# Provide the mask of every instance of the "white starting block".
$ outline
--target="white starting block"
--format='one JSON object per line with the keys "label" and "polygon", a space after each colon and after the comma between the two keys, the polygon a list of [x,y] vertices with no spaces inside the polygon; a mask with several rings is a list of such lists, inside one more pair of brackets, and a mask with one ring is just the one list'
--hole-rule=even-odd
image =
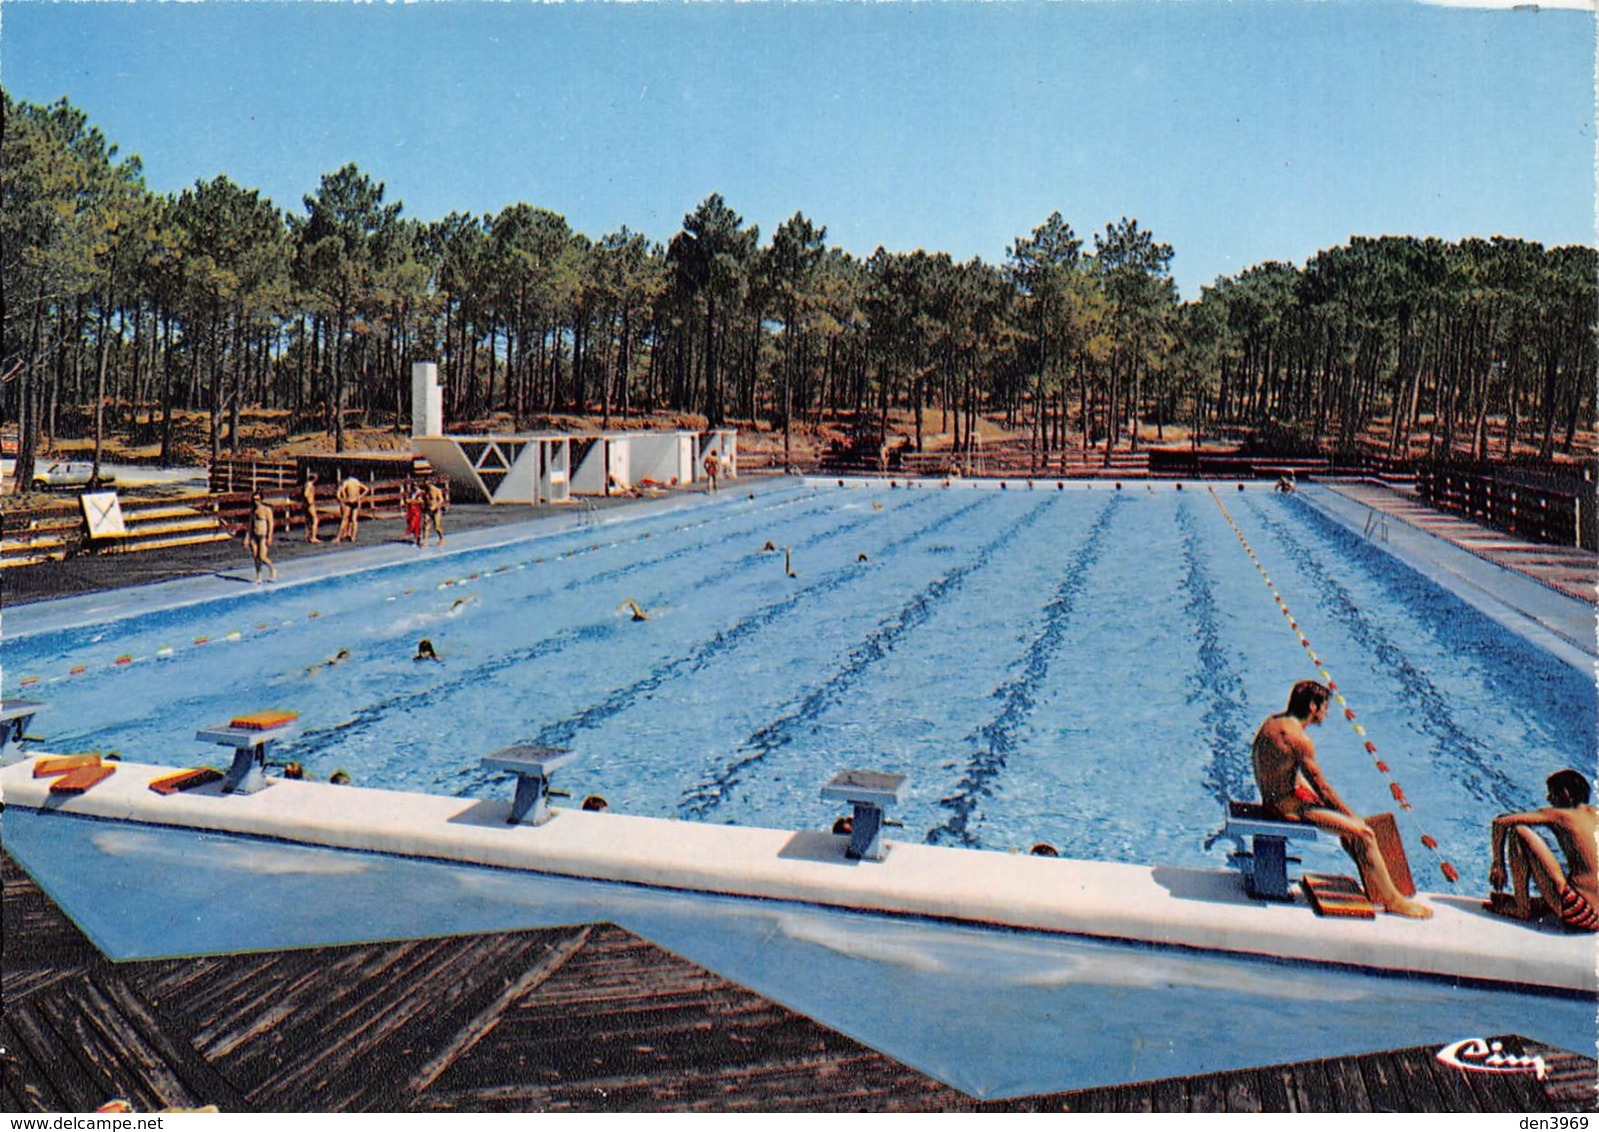
{"label": "white starting block", "polygon": [[564,749],[532,745],[513,745],[483,757],[480,764],[484,770],[513,773],[517,776],[516,792],[507,824],[541,825],[554,816],[548,808],[548,798],[553,793],[548,788],[550,775],[556,769],[568,763],[575,757]]}
{"label": "white starting block", "polygon": [[289,724],[263,728],[244,727],[232,723],[197,731],[196,740],[234,748],[233,764],[224,777],[220,789],[222,793],[252,794],[268,786],[264,773],[267,751],[273,742],[284,737],[291,729]]}
{"label": "white starting block", "polygon": [[1261,804],[1233,800],[1228,802],[1228,816],[1221,835],[1234,841],[1236,850],[1228,856],[1228,864],[1243,873],[1247,890],[1253,896],[1266,899],[1286,900],[1292,897],[1287,870],[1288,863],[1299,863],[1299,858],[1288,856],[1286,843],[1291,840],[1312,841],[1318,839],[1318,829],[1308,822],[1287,821],[1269,815]]}
{"label": "white starting block", "polygon": [[12,700],[0,705],[0,767],[21,761],[24,756],[20,750],[8,751],[8,746],[14,742],[20,746],[36,712],[43,706],[42,702],[27,700]]}
{"label": "white starting block", "polygon": [[886,824],[897,824],[885,820],[884,811],[889,804],[903,802],[908,775],[856,770],[845,770],[836,775],[821,788],[821,797],[826,800],[848,802],[853,808],[851,823],[851,840],[845,854],[852,859],[883,860],[886,854],[881,838],[881,829]]}

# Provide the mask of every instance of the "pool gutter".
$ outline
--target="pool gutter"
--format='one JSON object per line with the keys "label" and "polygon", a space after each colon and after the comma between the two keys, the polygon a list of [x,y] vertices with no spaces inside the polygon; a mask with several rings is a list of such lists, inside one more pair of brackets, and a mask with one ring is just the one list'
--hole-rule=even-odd
{"label": "pool gutter", "polygon": [[1599,638],[1595,632],[1595,609],[1591,603],[1563,594],[1539,580],[1492,561],[1393,515],[1382,527],[1382,537],[1374,542],[1367,530],[1372,508],[1342,494],[1330,485],[1303,487],[1295,496],[1323,516],[1363,539],[1480,611],[1508,631],[1584,673],[1593,674],[1599,658]]}

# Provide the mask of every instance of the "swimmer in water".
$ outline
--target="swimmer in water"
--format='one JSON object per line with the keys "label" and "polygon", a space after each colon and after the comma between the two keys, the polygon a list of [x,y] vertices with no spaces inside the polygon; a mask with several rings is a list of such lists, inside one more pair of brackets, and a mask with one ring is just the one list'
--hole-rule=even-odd
{"label": "swimmer in water", "polygon": [[770,553],[774,552],[778,549],[771,540],[767,540],[761,549],[761,553]]}
{"label": "swimmer in water", "polygon": [[413,661],[442,661],[442,657],[438,655],[433,644],[429,638],[423,638],[418,643]]}
{"label": "swimmer in water", "polygon": [[351,653],[347,648],[342,648],[331,657],[312,666],[308,669],[308,673],[314,673],[324,667],[332,667],[343,663],[350,659]]}
{"label": "swimmer in water", "polygon": [[454,614],[467,605],[477,601],[476,596],[468,596],[455,599],[452,603],[449,612]]}
{"label": "swimmer in water", "polygon": [[596,794],[587,795],[582,801],[581,810],[591,812],[604,812],[608,810],[608,803],[604,797]]}
{"label": "swimmer in water", "polygon": [[641,608],[634,599],[629,598],[618,609],[631,609],[631,620],[636,622],[648,620],[648,616]]}

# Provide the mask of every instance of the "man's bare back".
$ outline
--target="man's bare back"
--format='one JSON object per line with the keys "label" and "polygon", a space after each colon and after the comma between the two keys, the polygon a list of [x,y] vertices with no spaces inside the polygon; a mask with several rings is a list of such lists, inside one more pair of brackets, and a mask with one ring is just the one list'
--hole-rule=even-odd
{"label": "man's bare back", "polygon": [[[1596,810],[1588,801],[1591,787],[1580,773],[1567,769],[1552,774],[1547,781],[1548,806],[1537,810],[1499,815],[1492,821],[1490,886],[1496,893],[1506,886],[1508,860],[1512,889],[1508,905],[1490,899],[1489,908],[1518,919],[1533,919],[1538,914],[1532,902],[1530,887],[1534,882],[1549,906],[1569,928],[1587,931],[1599,930],[1599,848],[1596,844]],[[1535,830],[1548,829],[1565,859],[1564,868]]]}
{"label": "man's bare back", "polygon": [[1299,681],[1291,691],[1287,708],[1263,721],[1252,745],[1252,763],[1264,806],[1282,819],[1308,822],[1337,836],[1359,869],[1368,900],[1391,913],[1417,919],[1431,918],[1432,909],[1401,894],[1392,879],[1371,827],[1347,806],[1323,775],[1306,727],[1320,724],[1326,717],[1330,690],[1314,681]]}

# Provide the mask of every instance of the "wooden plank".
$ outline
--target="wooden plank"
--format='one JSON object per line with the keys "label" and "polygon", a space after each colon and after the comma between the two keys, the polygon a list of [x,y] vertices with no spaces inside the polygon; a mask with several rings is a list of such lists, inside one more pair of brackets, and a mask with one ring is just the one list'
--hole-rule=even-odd
{"label": "wooden plank", "polygon": [[1150,1110],[1157,1113],[1186,1112],[1188,1108],[1186,1091],[1180,1079],[1167,1079],[1150,1083]]}
{"label": "wooden plank", "polygon": [[1187,1079],[1188,1112],[1217,1113],[1226,1111],[1226,1093],[1223,1075],[1212,1074]]}
{"label": "wooden plank", "polygon": [[4,1087],[4,1097],[8,1112],[33,1112],[66,1111],[67,1101],[53,1085],[51,1076],[41,1058],[47,1051],[41,1049],[12,1023],[11,1013],[19,1009],[18,1000],[8,996],[5,1011],[0,1017],[0,1046],[5,1050],[0,1056],[0,1080]]}
{"label": "wooden plank", "polygon": [[115,773],[115,765],[105,765],[83,766],[70,771],[56,779],[49,788],[50,794],[66,794],[73,795],[83,793]]}
{"label": "wooden plank", "polygon": [[1317,1112],[1324,1111],[1325,1100],[1332,1092],[1325,1065],[1320,1061],[1307,1061],[1286,1067],[1287,1085],[1292,1110],[1298,1112]]}
{"label": "wooden plank", "polygon": [[183,1036],[128,983],[119,979],[106,978],[100,981],[100,989],[139,1033],[148,1047],[171,1070],[177,1087],[166,1096],[168,1105],[190,1108],[214,1104],[222,1111],[238,1112],[251,1110],[244,1096],[185,1040]]}
{"label": "wooden plank", "polygon": [[1358,1064],[1354,1060],[1322,1059],[1319,1063],[1325,1074],[1326,1092],[1314,1099],[1314,1106],[1309,1111],[1368,1112],[1376,1111],[1369,1095]]}
{"label": "wooden plank", "polygon": [[1401,895],[1411,897],[1415,895],[1416,889],[1394,814],[1389,811],[1368,816],[1365,820],[1375,835],[1390,876]]}
{"label": "wooden plank", "polygon": [[405,1087],[406,1094],[412,1097],[426,1090],[440,1074],[469,1050],[499,1022],[501,1016],[512,1001],[530,995],[590,940],[593,928],[584,928],[549,949],[460,1028],[449,1042],[413,1072]]}
{"label": "wooden plank", "polygon": [[1465,1072],[1445,1065],[1437,1060],[1435,1050],[1425,1056],[1406,1060],[1405,1071],[1409,1077],[1408,1089],[1411,1093],[1436,1100],[1436,1106],[1428,1111],[1455,1112],[1479,1112],[1479,1103],[1475,1094],[1465,1079]]}
{"label": "wooden plank", "polygon": [[91,1111],[108,1100],[125,1094],[116,1084],[122,1068],[107,1050],[101,1049],[93,1029],[86,1024],[79,995],[83,980],[73,980],[51,995],[35,998],[30,1003],[42,1049],[51,1050],[51,1077],[67,1099],[69,1110],[81,1112]]}
{"label": "wooden plank", "polygon": [[[1535,1111],[1546,1110],[1551,1107],[1551,1099],[1544,1081],[1540,1081],[1533,1073],[1510,1075],[1499,1075],[1494,1078],[1509,1105],[1513,1106],[1505,1111]],[[1507,1053],[1522,1055],[1532,1052],[1532,1044],[1515,1035],[1499,1035],[1489,1040],[1501,1043]]]}
{"label": "wooden plank", "polygon": [[1441,1073],[1434,1073],[1433,1066],[1445,1069],[1428,1049],[1403,1050],[1393,1055],[1394,1082],[1406,1100],[1407,1111],[1414,1113],[1457,1113],[1460,1109],[1453,1106],[1468,1101],[1468,1094],[1463,1090],[1451,1089]]}
{"label": "wooden plank", "polygon": [[1396,1069],[1396,1055],[1383,1054],[1366,1056],[1356,1059],[1362,1076],[1365,1081],[1372,1111],[1383,1112],[1409,1111],[1411,1098],[1406,1098],[1401,1085],[1402,1074]]}
{"label": "wooden plank", "polygon": [[1287,1112],[1287,1097],[1280,1078],[1269,1069],[1236,1071],[1223,1076],[1225,1111],[1232,1113]]}
{"label": "wooden plank", "polygon": [[[436,1060],[446,1048],[459,1043],[470,1049],[472,1042],[461,1038],[477,1007],[511,981],[510,971],[524,963],[529,948],[466,946],[458,950],[473,962],[445,962],[404,995],[381,1002],[345,1039],[340,1063],[328,1065],[329,1079],[313,1086],[319,1094],[346,1088],[341,1076],[361,1086],[350,1091],[342,1106],[351,1109],[392,1109],[404,1105],[412,1070],[418,1062]],[[362,1063],[391,1063],[393,1070],[380,1075],[356,1072]],[[404,1057],[394,1057],[396,1047],[407,1051]],[[535,950],[549,951],[547,943]],[[491,1029],[496,1018],[486,1022]]]}
{"label": "wooden plank", "polygon": [[[128,997],[110,995],[93,977],[79,981],[73,994],[60,996],[63,1002],[74,1002],[79,1014],[74,1021],[87,1049],[95,1049],[94,1061],[110,1071],[111,1096],[126,1098],[140,1111],[151,1111],[170,1106],[195,1107],[200,1103],[185,1088],[179,1076],[173,1072],[165,1051],[152,1046],[139,1022],[149,1020],[142,1010],[131,1016],[122,1008]],[[107,980],[115,987],[117,979]]]}
{"label": "wooden plank", "polygon": [[1348,918],[1375,919],[1375,910],[1354,878],[1335,875],[1304,873],[1300,879],[1301,886],[1316,915],[1332,918]]}
{"label": "wooden plank", "polygon": [[400,954],[382,972],[363,983],[360,994],[345,995],[338,1012],[320,1021],[317,1028],[338,1039],[328,1056],[285,1071],[274,1087],[292,1094],[296,1089],[315,1095],[346,1089],[351,1079],[359,1085],[344,1102],[353,1105],[356,1092],[381,1098],[381,1107],[393,1107],[415,1061],[398,1061],[387,1074],[376,1076],[360,1067],[386,1062],[379,1054],[385,1046],[399,1043],[412,1050],[430,1051],[448,1038],[434,1035],[434,1027],[448,1017],[456,1002],[475,988],[485,973],[493,976],[507,957],[521,955],[531,942],[528,937],[504,936],[438,941],[431,946]]}
{"label": "wooden plank", "polygon": [[1599,1077],[1594,1060],[1538,1042],[1521,1038],[1523,1053],[1540,1055],[1545,1059],[1547,1070],[1543,1085],[1544,1090],[1553,1105],[1585,1111],[1589,1111],[1599,1108]]}

